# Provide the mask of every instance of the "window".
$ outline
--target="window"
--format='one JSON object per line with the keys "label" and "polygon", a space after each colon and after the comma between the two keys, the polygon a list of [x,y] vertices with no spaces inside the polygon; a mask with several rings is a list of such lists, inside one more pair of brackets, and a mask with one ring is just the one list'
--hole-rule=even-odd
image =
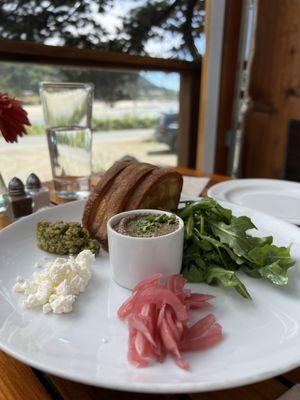
{"label": "window", "polygon": [[15,175],[25,180],[29,173],[34,172],[43,180],[51,180],[51,171],[42,111],[39,98],[38,85],[40,81],[51,81],[66,82],[70,81],[91,82],[95,83],[95,97],[93,109],[93,172],[100,172],[111,166],[116,160],[130,156],[142,161],[173,166],[177,165],[177,145],[179,101],[179,74],[175,73],[142,71],[134,72],[97,69],[34,65],[30,64],[0,63],[0,83],[1,91],[6,91],[22,100],[32,125],[28,130],[28,136],[19,139],[19,144],[6,143],[1,137],[0,142],[0,170],[6,182]]}

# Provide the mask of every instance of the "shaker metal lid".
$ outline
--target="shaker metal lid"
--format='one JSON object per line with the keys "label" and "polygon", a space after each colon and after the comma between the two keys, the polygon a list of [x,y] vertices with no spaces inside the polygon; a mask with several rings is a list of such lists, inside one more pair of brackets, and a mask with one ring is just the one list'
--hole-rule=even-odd
{"label": "shaker metal lid", "polygon": [[20,196],[25,194],[25,190],[23,182],[19,179],[19,178],[15,177],[11,179],[8,186],[8,191],[9,195],[16,196]]}
{"label": "shaker metal lid", "polygon": [[42,185],[41,186],[41,182],[37,175],[33,173],[31,173],[28,177],[26,183],[26,187],[29,189],[40,189]]}

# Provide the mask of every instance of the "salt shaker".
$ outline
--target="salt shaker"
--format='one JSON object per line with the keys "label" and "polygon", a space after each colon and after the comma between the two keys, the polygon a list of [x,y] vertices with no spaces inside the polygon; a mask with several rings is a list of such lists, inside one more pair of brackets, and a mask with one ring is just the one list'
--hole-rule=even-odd
{"label": "salt shaker", "polygon": [[28,194],[25,193],[25,188],[23,182],[19,178],[15,177],[9,182],[8,189],[8,193],[3,195],[4,199],[5,199],[7,208],[6,213],[9,219],[13,221],[19,218],[32,213],[32,197]]}
{"label": "salt shaker", "polygon": [[34,212],[41,208],[46,207],[49,205],[50,199],[50,192],[48,188],[44,186],[43,187],[40,180],[35,173],[31,173],[27,179],[26,184],[26,191],[33,199],[33,210]]}

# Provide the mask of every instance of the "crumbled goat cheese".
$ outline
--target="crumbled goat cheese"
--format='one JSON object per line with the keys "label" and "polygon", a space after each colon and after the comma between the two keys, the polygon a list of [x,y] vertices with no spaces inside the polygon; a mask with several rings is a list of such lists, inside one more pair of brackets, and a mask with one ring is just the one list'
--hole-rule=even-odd
{"label": "crumbled goat cheese", "polygon": [[89,250],[84,250],[75,257],[71,255],[68,259],[62,258],[58,258],[53,262],[47,262],[44,269],[40,272],[34,272],[34,281],[26,280],[19,276],[17,276],[15,285],[13,287],[13,291],[25,294],[24,306],[27,308],[33,308],[42,307],[44,314],[52,312],[56,314],[72,312],[72,308],[77,296],[84,291],[91,277],[91,266],[95,258],[94,254]]}

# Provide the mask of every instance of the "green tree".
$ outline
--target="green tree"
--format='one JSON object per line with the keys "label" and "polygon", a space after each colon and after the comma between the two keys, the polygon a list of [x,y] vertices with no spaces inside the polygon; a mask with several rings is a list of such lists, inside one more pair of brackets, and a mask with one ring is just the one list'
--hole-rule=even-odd
{"label": "green tree", "polygon": [[147,0],[144,4],[132,9],[128,16],[124,17],[122,26],[119,30],[119,34],[124,34],[126,38],[122,43],[122,51],[137,54],[147,54],[145,47],[149,39],[162,39],[166,37],[171,41],[178,43],[170,48],[174,56],[182,58],[191,58],[195,61],[201,60],[201,56],[197,48],[196,44],[204,30],[204,18],[205,14],[204,10],[205,0],[164,0],[160,1],[152,0]]}
{"label": "green tree", "polygon": [[19,39],[45,43],[58,42],[63,45],[119,51],[135,54],[147,54],[146,45],[150,39],[161,39],[165,36],[171,43],[176,41],[177,45],[171,45],[170,49],[175,57],[188,57],[199,61],[200,55],[197,49],[197,41],[203,31],[204,19],[204,0],[146,0],[142,4],[140,0],[136,0],[137,6],[122,18],[121,25],[115,37],[111,37],[101,22],[101,18],[95,18],[96,15],[104,15],[111,10],[116,3],[125,4],[126,0],[11,0],[0,2],[0,38],[5,39]]}
{"label": "green tree", "polygon": [[106,13],[113,5],[113,0],[101,0],[97,1],[91,0],[10,0],[8,1],[0,1],[0,37],[3,39],[35,41],[43,43],[47,43],[51,40],[56,41],[63,45],[90,48],[105,48],[107,43],[107,32],[100,23],[95,20],[94,15]]}
{"label": "green tree", "polygon": [[62,76],[59,69],[51,67],[43,66],[43,67],[31,65],[24,68],[22,65],[9,63],[0,63],[0,85],[1,91],[8,92],[12,95],[18,97],[22,96],[24,91],[31,91],[36,94],[38,93],[38,87],[40,81],[58,81],[62,80]]}
{"label": "green tree", "polygon": [[138,97],[139,93],[138,87],[139,85],[139,74],[134,72],[130,73],[123,73],[118,71],[102,70],[78,69],[66,69],[61,71],[67,81],[93,82],[95,86],[95,98],[100,99],[104,101],[112,106],[117,100],[134,99]]}
{"label": "green tree", "polygon": [[[204,0],[146,0],[142,4],[140,0],[135,0],[137,6],[121,19],[121,24],[116,33],[113,37],[104,27],[101,18],[95,18],[96,15],[103,16],[112,10],[115,3],[124,4],[127,0],[10,0],[0,2],[0,38],[4,39],[33,41],[49,44],[67,45],[82,48],[89,48],[146,55],[147,42],[152,39],[160,40],[165,37],[171,43],[170,52],[175,57],[192,59],[198,61],[200,57],[196,43],[203,31],[204,17]],[[135,73],[85,70],[61,69],[60,74],[52,77],[49,69],[50,80],[93,81],[96,85],[96,97],[113,104],[117,99],[136,98],[138,94],[139,75]],[[27,71],[14,70],[15,74],[9,74],[5,77],[1,68],[0,84],[3,88],[18,84],[19,90],[23,90],[25,82],[32,81],[35,88],[39,80],[46,80],[45,75],[39,77],[37,70],[31,69]]]}

